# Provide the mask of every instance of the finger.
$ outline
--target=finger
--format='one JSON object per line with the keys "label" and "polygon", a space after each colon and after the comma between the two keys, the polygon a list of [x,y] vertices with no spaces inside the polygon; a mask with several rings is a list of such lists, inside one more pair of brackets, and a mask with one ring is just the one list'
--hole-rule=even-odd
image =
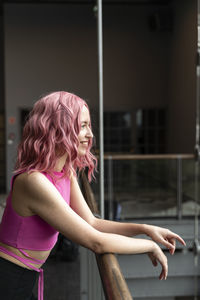
{"label": "finger", "polygon": [[164,279],[165,281],[167,278],[167,274],[168,276],[167,270],[163,268],[160,274],[159,279],[162,280]]}
{"label": "finger", "polygon": [[160,262],[160,263],[162,267],[162,271],[159,278],[161,279],[159,280],[165,279],[166,280],[168,273],[168,267],[167,258],[161,261]]}
{"label": "finger", "polygon": [[167,271],[164,278],[166,280],[168,275],[168,271]]}
{"label": "finger", "polygon": [[173,245],[174,248],[172,249],[173,248],[169,249],[170,254],[173,255],[175,251],[176,247],[176,240],[174,239],[169,239],[169,243],[172,245]]}
{"label": "finger", "polygon": [[166,281],[168,274],[168,264],[166,264],[164,271],[164,278]]}
{"label": "finger", "polygon": [[175,239],[171,239],[173,240],[171,241],[174,247],[174,250],[172,252],[172,256],[174,254],[176,247],[176,240]]}
{"label": "finger", "polygon": [[182,244],[185,246],[186,246],[186,243],[179,235],[176,239]]}
{"label": "finger", "polygon": [[171,233],[171,237],[169,238],[173,238],[177,240],[182,244],[185,246],[186,246],[186,243],[185,242],[179,235],[172,232]]}
{"label": "finger", "polygon": [[163,268],[159,276],[160,281],[161,280],[163,280]]}
{"label": "finger", "polygon": [[159,279],[161,280],[165,279],[165,273],[163,269],[160,274]]}
{"label": "finger", "polygon": [[163,280],[163,272],[161,272],[159,278],[161,280]]}
{"label": "finger", "polygon": [[173,251],[175,251],[175,247],[173,243],[171,243],[167,240],[164,240],[163,238],[162,243],[163,245],[171,251],[175,252]]}

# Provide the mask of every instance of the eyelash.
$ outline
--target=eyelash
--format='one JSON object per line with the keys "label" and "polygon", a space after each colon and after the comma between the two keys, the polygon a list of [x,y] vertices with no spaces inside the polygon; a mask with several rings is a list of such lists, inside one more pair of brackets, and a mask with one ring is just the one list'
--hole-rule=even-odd
{"label": "eyelash", "polygon": [[90,125],[84,124],[83,125],[82,123],[81,128],[85,128],[86,126],[90,127]]}

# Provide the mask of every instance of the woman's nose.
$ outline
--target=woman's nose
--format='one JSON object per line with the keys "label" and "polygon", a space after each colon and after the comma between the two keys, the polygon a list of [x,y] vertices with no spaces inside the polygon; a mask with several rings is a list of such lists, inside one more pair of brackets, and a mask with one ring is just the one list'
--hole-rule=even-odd
{"label": "woman's nose", "polygon": [[87,133],[87,137],[93,138],[91,137],[93,137],[93,133],[90,127],[88,127]]}

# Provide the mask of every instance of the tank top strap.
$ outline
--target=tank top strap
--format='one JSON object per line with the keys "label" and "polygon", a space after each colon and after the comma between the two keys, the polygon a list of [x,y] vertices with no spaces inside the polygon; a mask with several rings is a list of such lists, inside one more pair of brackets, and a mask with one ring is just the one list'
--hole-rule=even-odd
{"label": "tank top strap", "polygon": [[14,174],[11,179],[10,188],[11,191],[13,187],[14,180],[17,174]]}
{"label": "tank top strap", "polygon": [[37,263],[41,264],[39,263],[43,263],[46,261],[44,260],[40,260],[32,257],[26,252],[22,249],[20,249],[18,248],[19,251],[29,259],[31,260],[29,261],[33,260],[31,261],[37,264]]}
{"label": "tank top strap", "polygon": [[21,171],[19,172],[15,174],[14,173],[11,179],[10,188],[11,192],[13,188],[14,181],[18,175],[19,175],[25,172]]}

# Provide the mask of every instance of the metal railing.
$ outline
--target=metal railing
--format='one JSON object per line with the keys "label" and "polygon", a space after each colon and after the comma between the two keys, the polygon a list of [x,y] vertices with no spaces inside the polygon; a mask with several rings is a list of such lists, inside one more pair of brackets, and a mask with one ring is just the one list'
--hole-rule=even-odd
{"label": "metal railing", "polygon": [[[113,206],[116,184],[114,175],[116,176],[114,170],[114,166],[118,163],[122,166],[127,161],[131,165],[132,161],[138,161],[136,162],[142,161],[148,167],[147,161],[169,161],[174,162],[176,167],[176,171],[175,175],[176,177],[175,181],[176,187],[170,187],[171,189],[173,188],[176,195],[174,195],[176,198],[176,216],[179,221],[182,217],[182,213],[183,191],[183,162],[191,160],[195,162],[195,154],[170,154],[146,155],[116,154],[106,154],[104,157],[105,163],[106,161],[107,170],[105,173],[107,180],[107,198],[109,203],[108,207],[109,215],[109,219],[112,220],[113,218]],[[124,185],[119,182],[118,187]]]}
{"label": "metal railing", "polygon": [[[147,178],[152,177],[150,181],[150,186],[154,180],[157,180],[157,176],[152,174],[152,170],[156,170],[155,165],[158,167],[158,173],[160,176],[160,169],[173,169],[172,176],[167,171],[167,175],[165,179],[166,182],[170,181],[169,185],[163,187],[164,190],[171,190],[173,194],[167,194],[167,196],[173,196],[174,216],[180,221],[184,215],[183,212],[184,203],[191,202],[194,207],[194,234],[195,238],[194,251],[194,261],[196,266],[197,264],[200,249],[199,244],[198,232],[199,206],[199,195],[200,171],[199,162],[193,154],[141,155],[132,155],[106,154],[104,158],[106,165],[106,169],[105,176],[107,176],[107,196],[109,215],[108,214],[109,219],[113,220],[113,204],[117,195],[121,189],[126,191],[130,198],[128,201],[133,201],[130,196],[134,192],[135,186],[130,190],[126,190],[132,179],[124,186],[127,178],[124,179],[122,175],[116,182],[117,172],[115,171],[123,168],[130,177],[131,175],[129,171],[139,171],[139,179],[141,186],[139,186],[138,199],[141,200],[140,190],[143,190],[144,184],[144,174]],[[121,271],[115,255],[111,254],[106,254],[102,255],[96,255],[96,258],[103,286],[106,299],[132,299],[126,283]],[[94,195],[84,173],[82,177],[83,187],[83,193],[92,212],[98,216],[99,214],[95,199],[98,195],[98,192]],[[155,188],[154,192],[148,200],[155,197],[155,191],[162,182],[162,180],[158,180],[159,183],[152,188]],[[149,168],[148,172],[140,172],[142,166],[144,170]],[[165,198],[159,202],[164,205],[165,203]],[[185,188],[189,180],[191,184]],[[126,169],[127,165],[131,165],[131,168]],[[195,276],[195,282],[197,282],[197,275]],[[197,293],[197,283],[196,284],[196,295]],[[149,188],[149,181],[147,186]],[[121,203],[123,204],[123,199]]]}
{"label": "metal railing", "polygon": [[[106,300],[131,300],[133,299],[131,295],[123,275],[120,269],[116,256],[113,254],[105,253],[107,254],[96,254],[96,259],[103,287]],[[87,203],[94,215],[99,215],[97,205],[93,193],[86,177],[85,173],[82,173],[81,175],[82,191],[84,196]]]}

